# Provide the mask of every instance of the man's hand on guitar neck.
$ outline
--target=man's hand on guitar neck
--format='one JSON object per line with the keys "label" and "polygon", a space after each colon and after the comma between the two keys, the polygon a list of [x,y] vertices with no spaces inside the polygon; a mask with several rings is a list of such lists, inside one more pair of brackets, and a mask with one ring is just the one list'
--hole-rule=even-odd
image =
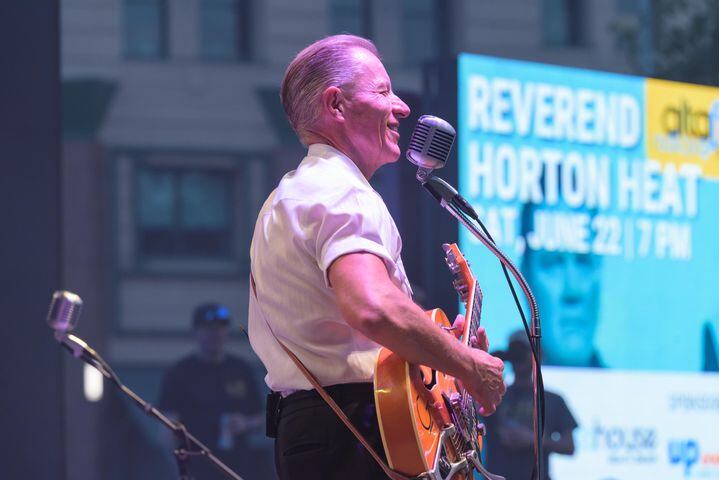
{"label": "man's hand on guitar neck", "polygon": [[[495,375],[486,375],[487,363],[492,368],[499,369],[498,374],[502,379],[503,366],[503,362],[499,359],[488,354],[483,355],[479,353],[479,360],[482,367],[478,368],[479,385],[475,389],[474,382],[465,380],[462,385],[480,405],[480,413],[483,417],[491,414],[496,410],[496,406],[501,402],[501,398],[506,389],[505,382],[497,383]],[[468,343],[473,349],[477,349],[485,353],[489,351],[489,343],[485,328],[481,326],[477,328],[476,336],[471,336]],[[458,335],[464,331],[465,321],[465,317],[460,314],[456,318],[453,324],[453,331]],[[496,362],[502,362],[500,365]]]}
{"label": "man's hand on guitar neck", "polygon": [[468,362],[471,369],[467,376],[457,376],[463,386],[480,406],[479,414],[483,416],[488,416],[494,413],[501,401],[506,389],[503,379],[503,374],[504,364],[500,359],[491,355],[484,350],[473,347],[470,351],[470,362]]}
{"label": "man's hand on guitar neck", "polygon": [[425,313],[392,282],[383,261],[378,256],[368,253],[352,253],[340,257],[330,266],[328,276],[341,312],[348,324],[376,342],[388,348],[409,362],[428,366],[457,378],[480,406],[480,413],[485,416],[493,414],[506,389],[503,380],[503,361],[481,349],[488,346],[485,329],[478,329],[476,343],[480,348],[473,348],[464,344],[438,327]]}
{"label": "man's hand on guitar neck", "polygon": [[[486,331],[483,326],[477,327],[477,335],[469,338],[469,345],[474,348],[478,348],[487,352],[489,351],[489,343]],[[455,319],[452,325],[452,330],[457,338],[459,338],[464,330],[465,326],[465,318],[463,314],[458,314]]]}

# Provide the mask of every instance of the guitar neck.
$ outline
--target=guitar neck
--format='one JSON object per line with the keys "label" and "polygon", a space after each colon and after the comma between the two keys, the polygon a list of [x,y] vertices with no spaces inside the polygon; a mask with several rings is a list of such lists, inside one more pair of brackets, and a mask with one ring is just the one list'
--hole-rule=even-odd
{"label": "guitar neck", "polygon": [[478,283],[475,280],[465,303],[465,328],[463,333],[462,340],[465,345],[469,345],[469,341],[472,337],[476,337],[478,329],[480,325],[482,304],[482,293]]}

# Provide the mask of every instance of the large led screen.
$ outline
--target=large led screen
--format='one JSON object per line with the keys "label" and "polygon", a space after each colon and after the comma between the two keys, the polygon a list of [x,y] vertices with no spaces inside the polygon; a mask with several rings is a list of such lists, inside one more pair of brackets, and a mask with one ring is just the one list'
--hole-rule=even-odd
{"label": "large led screen", "polygon": [[[578,422],[574,456],[551,456],[553,479],[719,478],[719,379],[718,368],[719,298],[717,283],[719,267],[719,88],[465,54],[458,59],[458,112],[459,191],[475,207],[499,245],[520,268],[535,293],[540,310],[547,389],[561,394]],[[485,295],[483,322],[494,348],[503,348],[521,323],[497,261],[463,227],[460,231],[460,247],[470,261]]]}

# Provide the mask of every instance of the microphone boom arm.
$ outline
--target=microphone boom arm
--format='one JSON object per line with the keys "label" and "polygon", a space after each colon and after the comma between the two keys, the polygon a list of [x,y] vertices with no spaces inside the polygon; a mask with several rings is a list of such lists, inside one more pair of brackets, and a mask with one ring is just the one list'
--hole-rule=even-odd
{"label": "microphone boom arm", "polygon": [[506,273],[510,271],[522,290],[529,304],[530,310],[530,326],[529,330],[520,307],[525,330],[530,339],[533,356],[533,424],[534,430],[535,478],[541,479],[543,456],[543,436],[544,424],[543,385],[541,374],[541,330],[539,314],[536,299],[523,275],[510,259],[498,247],[492,239],[473,224],[472,220],[479,221],[477,214],[471,206],[454,188],[441,178],[433,176],[424,181],[420,180],[423,186],[440,204],[445,209],[472,233],[493,255],[497,257]]}
{"label": "microphone boom arm", "polygon": [[124,394],[128,397],[141,409],[147,414],[162,423],[166,428],[170,429],[183,445],[173,451],[176,458],[180,475],[180,480],[190,480],[191,478],[187,473],[187,461],[191,455],[204,455],[229,478],[236,480],[244,480],[213,454],[211,450],[190,433],[180,421],[170,419],[159,410],[122,383],[119,378],[105,360],[83,340],[75,335],[60,331],[55,331],[55,337],[74,357],[79,358],[99,371],[106,379],[110,381]]}

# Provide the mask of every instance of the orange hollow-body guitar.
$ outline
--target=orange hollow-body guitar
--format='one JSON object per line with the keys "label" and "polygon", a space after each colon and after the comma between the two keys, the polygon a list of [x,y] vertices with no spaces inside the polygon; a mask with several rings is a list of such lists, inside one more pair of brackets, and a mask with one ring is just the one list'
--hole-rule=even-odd
{"label": "orange hollow-body guitar", "polygon": [[[389,466],[402,474],[432,479],[472,479],[472,469],[476,468],[490,478],[496,477],[487,473],[479,462],[483,429],[477,418],[474,401],[453,377],[425,366],[410,364],[386,348],[382,348],[378,357],[374,381],[375,398],[382,439]],[[467,345],[479,326],[482,297],[481,291],[457,245],[443,245],[447,263],[455,277],[454,285],[466,306],[465,325],[462,331],[455,331],[442,310],[436,309],[426,312],[438,326]]]}

